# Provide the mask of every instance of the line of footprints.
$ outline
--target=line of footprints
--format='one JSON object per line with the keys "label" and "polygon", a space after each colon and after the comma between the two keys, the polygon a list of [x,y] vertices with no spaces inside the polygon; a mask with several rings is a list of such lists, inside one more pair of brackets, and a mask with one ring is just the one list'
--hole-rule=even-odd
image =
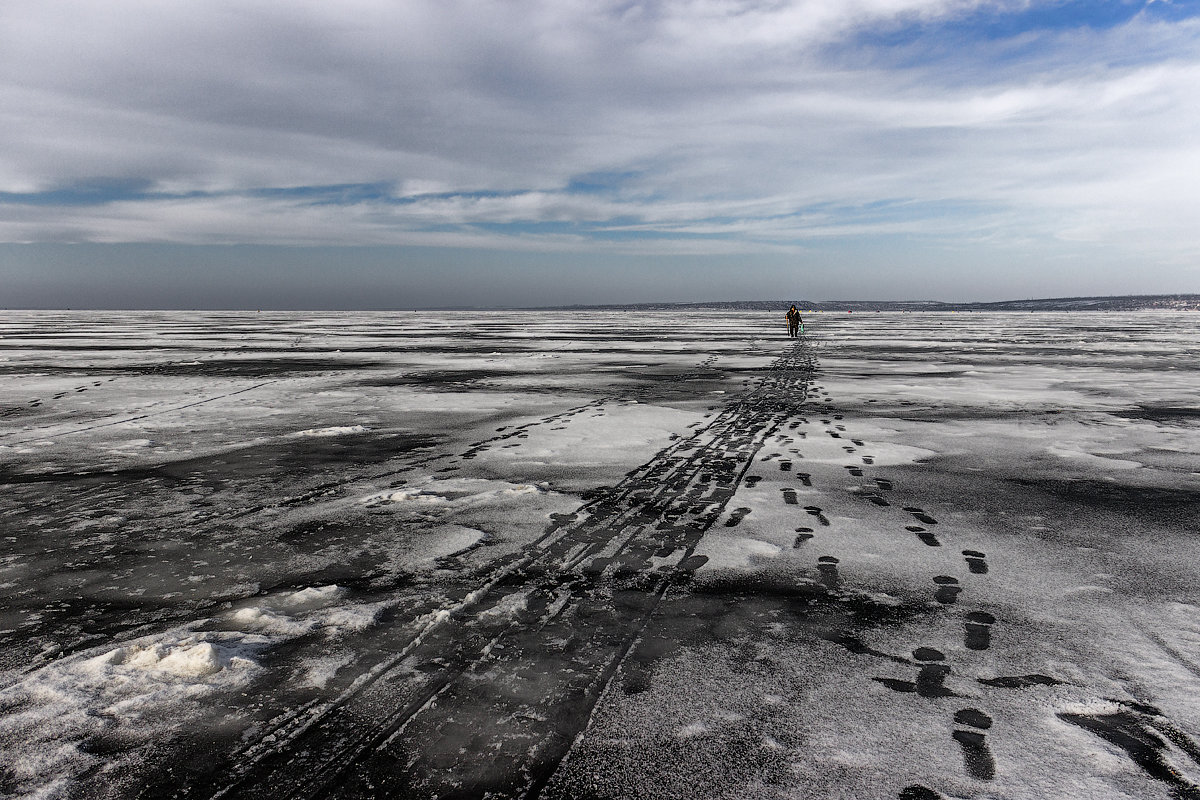
{"label": "line of footprints", "polygon": [[[933,648],[920,647],[913,651],[912,660],[873,650],[852,636],[842,634],[830,638],[854,652],[865,653],[896,662],[917,665],[917,673],[913,681],[875,677],[876,681],[892,690],[928,698],[957,697],[944,683],[951,670],[944,653]],[[955,712],[953,738],[961,747],[966,773],[977,780],[991,780],[995,775],[995,762],[988,747],[985,732],[992,726],[992,718],[976,708],[964,708]],[[992,626],[997,622],[993,615],[979,610],[966,613],[964,624],[964,644],[967,649],[981,651],[990,648]],[[906,506],[902,509],[914,520],[904,528],[928,547],[941,547],[942,543],[931,529],[938,521],[920,507]],[[932,579],[934,600],[945,606],[954,605],[963,589],[958,578],[939,574]],[[840,590],[842,583],[838,570],[839,558],[824,554],[817,559],[818,580],[831,592]],[[831,414],[819,421],[826,426],[825,433],[834,439],[847,438],[852,444],[842,447],[848,453],[857,453],[865,444],[862,440],[846,437],[841,415]],[[873,485],[855,493],[881,508],[892,505],[881,493],[894,490],[893,481],[873,476]],[[982,685],[1012,688],[1052,682],[1042,676],[1031,675],[1008,678],[980,679]],[[774,452],[762,458],[763,462],[777,461],[780,471],[793,474],[804,487],[813,486],[811,474],[793,471],[794,461]],[[975,575],[987,574],[989,569],[985,553],[975,550],[961,550],[968,571]],[[900,792],[899,800],[936,800],[942,796],[928,787],[913,785]],[[799,418],[789,423],[788,432],[779,439],[786,447],[807,436],[796,428],[803,424],[811,424],[807,418]],[[802,507],[818,527],[829,527],[831,523],[821,507],[811,505]],[[796,528],[795,549],[815,538],[817,527],[804,526]],[[798,506],[800,502],[796,488],[783,487],[781,493],[785,504]],[[751,509],[743,507],[733,511],[725,524],[730,527],[738,525]],[[852,465],[845,467],[852,477],[866,477],[861,466]],[[751,488],[763,479],[752,474],[746,478],[746,485]],[[872,455],[859,455],[863,464],[869,466],[875,462]],[[832,402],[825,392],[816,386],[817,395],[825,395],[824,402]],[[798,448],[787,448],[795,457],[801,457]]]}
{"label": "line of footprints", "polygon": [[[76,387],[72,390],[61,391],[53,395],[51,399],[56,400],[62,399],[72,393],[81,393],[102,385],[103,381],[95,381],[89,385],[85,385]],[[14,415],[22,411],[21,407],[11,407],[6,409],[0,410],[0,417],[6,417]],[[28,407],[33,408],[37,408],[43,405],[46,401],[41,398],[36,398],[28,403]],[[112,382],[116,378],[109,378],[107,382]]]}

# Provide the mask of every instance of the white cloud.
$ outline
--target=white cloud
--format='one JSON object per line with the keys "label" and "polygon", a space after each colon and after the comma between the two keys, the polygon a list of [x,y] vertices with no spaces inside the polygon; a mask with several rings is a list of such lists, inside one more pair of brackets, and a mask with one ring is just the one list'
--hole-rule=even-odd
{"label": "white cloud", "polygon": [[[937,54],[855,45],[855,35],[1029,3],[974,0],[669,0],[641,3],[587,0],[348,2],[9,2],[0,7],[0,191],[31,192],[98,178],[146,180],[155,191],[219,195],[72,207],[0,205],[0,239],[308,244],[427,243],[466,246],[787,249],[818,237],[901,233],[963,241],[1083,240],[1139,248],[1151,245],[1163,259],[1196,252],[1189,211],[1200,199],[1200,188],[1187,178],[1200,156],[1200,27],[1141,19],[1111,30],[1024,34],[1016,40],[968,40]],[[412,203],[315,204],[299,198],[257,196],[257,188],[382,183]],[[548,222],[677,235],[685,242],[596,242],[584,229],[539,234],[470,228]],[[630,173],[612,193],[565,193],[571,178],[592,172]],[[884,200],[892,213],[870,210]]]}

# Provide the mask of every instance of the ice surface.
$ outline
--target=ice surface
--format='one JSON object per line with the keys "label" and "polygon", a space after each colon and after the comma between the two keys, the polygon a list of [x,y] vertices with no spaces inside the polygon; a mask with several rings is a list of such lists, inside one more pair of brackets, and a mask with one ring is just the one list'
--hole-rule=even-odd
{"label": "ice surface", "polygon": [[1200,338],[1192,314],[809,314],[802,342],[785,339],[781,315],[624,313],[322,314],[3,312],[0,318],[0,588],[0,795],[47,798],[372,796],[372,792],[550,797],[1160,798],[1200,796],[1200,542],[1197,531]]}

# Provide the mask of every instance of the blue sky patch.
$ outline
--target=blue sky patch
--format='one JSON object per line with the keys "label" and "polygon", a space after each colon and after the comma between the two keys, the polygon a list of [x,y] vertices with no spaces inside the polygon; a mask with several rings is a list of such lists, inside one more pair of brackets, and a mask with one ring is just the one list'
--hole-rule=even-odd
{"label": "blue sky patch", "polygon": [[566,191],[572,194],[609,194],[614,193],[634,179],[640,177],[642,173],[635,171],[609,171],[605,172],[593,172],[572,177],[568,183]]}
{"label": "blue sky patch", "polygon": [[1105,30],[1121,26],[1141,15],[1151,19],[1176,22],[1200,16],[1200,0],[1156,0],[1148,3],[1144,0],[1051,0],[1013,11],[989,7],[981,8],[963,16],[930,22],[918,21],[902,26],[865,32],[858,39],[858,43],[891,46],[908,44],[930,36],[949,36],[959,42],[1006,39],[1029,33],[1063,31],[1083,29]]}
{"label": "blue sky patch", "polygon": [[11,192],[0,192],[0,204],[11,204],[41,206],[99,206],[115,202],[144,200],[159,196],[149,191],[153,183],[146,179],[100,178],[76,181],[48,190],[27,193]]}
{"label": "blue sky patch", "polygon": [[[967,81],[984,80],[988,64],[1007,64],[1025,60],[1035,60],[1048,55],[1045,37],[1077,31],[1106,31],[1128,24],[1138,18],[1166,22],[1177,22],[1200,17],[1200,0],[1050,0],[1019,9],[981,8],[963,15],[932,20],[910,20],[906,23],[861,30],[849,40],[836,43],[826,50],[826,54],[847,66],[862,67],[866,65],[905,67],[936,65],[955,67],[943,76],[947,83],[955,83],[953,70],[960,70]],[[1155,60],[1155,53],[1129,53],[1127,61]],[[983,44],[997,45],[981,50],[972,48]]]}

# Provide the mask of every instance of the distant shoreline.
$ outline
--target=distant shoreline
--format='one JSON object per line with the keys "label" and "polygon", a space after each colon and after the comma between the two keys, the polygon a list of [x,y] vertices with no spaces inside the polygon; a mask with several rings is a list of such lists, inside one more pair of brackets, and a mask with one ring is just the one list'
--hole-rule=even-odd
{"label": "distant shoreline", "polygon": [[116,312],[123,311],[164,312],[191,312],[348,313],[443,312],[564,311],[582,312],[595,311],[660,312],[718,311],[777,311],[793,304],[803,312],[1046,312],[1085,311],[1098,312],[1155,310],[1164,311],[1200,311],[1200,294],[1173,294],[1054,298],[977,302],[836,300],[821,301],[794,299],[696,302],[690,303],[649,303],[539,306],[533,307],[501,307],[457,306],[416,308],[406,307],[364,309],[343,309],[168,308],[151,309],[85,308],[2,308],[0,312],[23,311],[67,312],[72,311]]}
{"label": "distant shoreline", "polygon": [[1173,295],[1142,295],[1032,299],[988,302],[892,301],[833,300],[817,301],[785,298],[777,301],[719,301],[699,303],[652,303],[560,306],[523,309],[549,311],[596,310],[661,311],[720,310],[771,311],[794,305],[802,311],[831,311],[862,312],[891,311],[926,312],[1045,311],[1111,311],[1166,310],[1200,311],[1200,294],[1177,294]]}

